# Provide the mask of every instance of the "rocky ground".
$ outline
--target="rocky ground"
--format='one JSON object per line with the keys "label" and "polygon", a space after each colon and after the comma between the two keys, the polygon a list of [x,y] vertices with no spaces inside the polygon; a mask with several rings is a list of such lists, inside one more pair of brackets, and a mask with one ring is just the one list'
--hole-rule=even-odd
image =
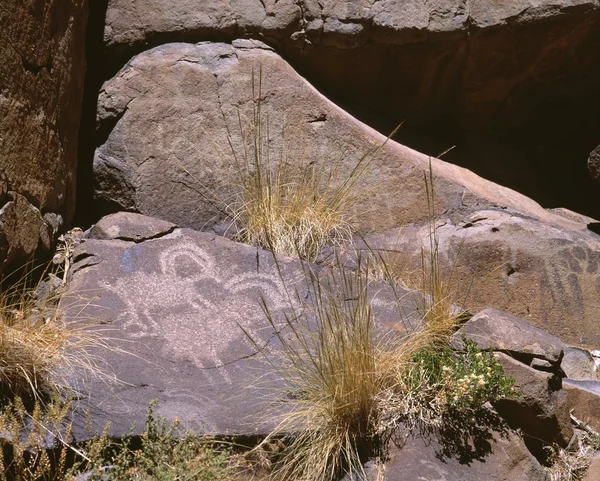
{"label": "rocky ground", "polygon": [[[364,171],[352,188],[356,195],[347,217],[354,236],[337,252],[341,267],[353,271],[358,256],[382,255],[403,281],[404,305],[391,302],[393,287],[378,278],[369,291],[379,330],[422,317],[417,305],[424,295],[411,277],[423,268],[423,253],[434,249],[452,284],[453,302],[466,321],[452,342],[459,347],[462,333],[495,354],[522,395],[493,404],[508,428],[493,431],[464,458],[464,448],[434,436],[411,436],[390,451],[383,479],[550,480],[547,446],[574,451],[584,425],[600,431],[600,329],[600,250],[597,177],[600,29],[600,2],[588,0],[398,2],[393,0],[327,1],[255,0],[203,2],[148,0],[108,0],[91,5],[87,43],[88,75],[83,85],[86,2],[72,0],[58,6],[22,6],[15,1],[0,9],[0,27],[10,25],[0,41],[6,60],[0,72],[7,81],[0,89],[0,273],[34,253],[52,253],[59,235],[72,225],[75,214],[86,231],[70,255],[66,293],[61,302],[68,320],[101,324],[113,349],[95,353],[117,381],[72,377],[81,394],[72,434],[78,442],[89,438],[89,412],[94,432],[111,420],[111,436],[125,437],[134,421],[142,427],[150,401],[158,399],[157,412],[168,420],[180,419],[183,427],[216,435],[266,436],[287,406],[280,398],[284,379],[265,367],[257,347],[278,338],[260,303],[261,298],[277,319],[298,309],[297,300],[311,297],[305,269],[318,274],[331,263],[332,249],[309,262],[241,244],[227,201],[239,193],[240,167],[259,104],[265,152],[299,170],[311,167],[333,168],[344,179],[363,158]],[[383,468],[366,465],[372,479],[381,479]],[[389,140],[385,135],[404,119],[406,124]],[[600,479],[596,461],[585,479]]]}

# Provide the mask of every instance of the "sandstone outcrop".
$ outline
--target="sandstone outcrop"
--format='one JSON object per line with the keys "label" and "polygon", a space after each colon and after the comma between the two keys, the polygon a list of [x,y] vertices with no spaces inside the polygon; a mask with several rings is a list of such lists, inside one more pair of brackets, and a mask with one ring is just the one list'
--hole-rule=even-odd
{"label": "sandstone outcrop", "polygon": [[[19,0],[4,1],[0,10],[0,56],[3,60],[0,68],[0,199],[0,272],[13,260],[25,258],[33,253],[39,245],[47,250],[61,223],[70,223],[75,209],[78,134],[85,67],[85,32],[87,17],[87,1],[71,0],[60,2],[23,2]],[[14,217],[15,209],[26,215]]]}

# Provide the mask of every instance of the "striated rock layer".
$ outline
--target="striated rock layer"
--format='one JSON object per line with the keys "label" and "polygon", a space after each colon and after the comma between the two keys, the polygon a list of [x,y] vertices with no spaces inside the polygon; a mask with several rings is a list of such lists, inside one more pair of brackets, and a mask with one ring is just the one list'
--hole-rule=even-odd
{"label": "striated rock layer", "polygon": [[85,66],[85,32],[87,17],[87,0],[66,0],[51,2],[23,2],[19,0],[6,0],[0,9],[0,56],[2,60],[0,72],[0,272],[11,260],[31,255],[39,244],[48,249],[51,238],[63,222],[70,223],[75,209],[75,191],[78,135]]}

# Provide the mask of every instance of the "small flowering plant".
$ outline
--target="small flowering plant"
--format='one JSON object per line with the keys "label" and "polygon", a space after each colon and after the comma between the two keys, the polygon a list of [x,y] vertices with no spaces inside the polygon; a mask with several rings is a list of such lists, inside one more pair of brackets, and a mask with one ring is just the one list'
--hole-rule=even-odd
{"label": "small flowering plant", "polygon": [[440,353],[422,352],[416,355],[437,375],[435,379],[439,388],[439,395],[445,398],[447,409],[476,409],[488,402],[494,402],[501,398],[514,397],[514,379],[505,376],[502,365],[493,355],[491,351],[482,351],[478,349],[475,342],[463,337],[464,350],[459,352],[454,351],[447,347]]}
{"label": "small flowering plant", "polygon": [[514,379],[505,376],[500,362],[494,357],[492,352],[478,349],[475,342],[463,337],[463,350],[457,351],[447,346],[441,348],[423,348],[412,354],[404,368],[396,373],[396,381],[391,389],[386,389],[379,399],[380,415],[378,433],[393,432],[402,426],[409,429],[428,427],[438,428],[451,419],[467,419],[476,424],[487,403],[492,403],[502,398],[514,398],[517,394],[514,388]]}

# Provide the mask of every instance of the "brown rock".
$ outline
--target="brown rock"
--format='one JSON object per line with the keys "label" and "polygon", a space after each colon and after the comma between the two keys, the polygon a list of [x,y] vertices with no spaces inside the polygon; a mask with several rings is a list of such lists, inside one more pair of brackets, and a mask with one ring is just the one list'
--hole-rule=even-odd
{"label": "brown rock", "polygon": [[[418,0],[285,0],[216,0],[200,3],[193,0],[110,0],[104,37],[113,73],[123,66],[134,54],[167,41],[231,40],[245,36],[266,41],[324,92],[330,92],[387,133],[403,118],[406,126],[397,136],[404,143],[435,156],[454,144],[456,148],[445,157],[492,180],[515,189],[549,205],[564,205],[597,216],[597,191],[583,169],[577,169],[565,158],[581,158],[580,146],[597,140],[594,115],[600,101],[596,86],[600,83],[598,64],[599,3],[595,0],[516,0],[501,2],[494,0],[437,0],[426,2]],[[557,123],[555,118],[572,118],[569,123]]]}
{"label": "brown rock", "polygon": [[[110,206],[158,217],[181,226],[208,229],[219,220],[220,213],[204,200],[208,197],[229,198],[237,176],[226,138],[229,131],[238,156],[244,151],[238,122],[238,107],[246,121],[251,114],[252,73],[261,65],[263,78],[263,110],[269,112],[272,153],[277,156],[285,139],[296,163],[305,165],[313,161],[331,162],[346,153],[340,171],[347,174],[361,156],[384,142],[384,137],[353,118],[325,98],[296,73],[284,60],[260,42],[236,41],[232,45],[208,43],[192,44],[167,44],[140,54],[103,87],[99,97],[98,120],[101,129],[110,132],[106,142],[97,149],[94,163],[97,197]],[[365,191],[356,207],[356,224],[366,230],[380,231],[427,217],[428,208],[423,178],[430,158],[390,141],[379,153],[360,182]],[[584,229],[584,225],[546,211],[533,201],[513,191],[484,180],[467,170],[433,159],[438,209],[445,210],[492,204],[509,207],[532,216],[575,229]],[[294,142],[289,141],[282,129],[293,130]]]}
{"label": "brown rock", "polygon": [[441,447],[435,440],[416,438],[409,438],[404,446],[391,452],[391,460],[385,464],[385,481],[405,481],[412,480],[435,481],[454,481],[458,480],[471,481],[544,481],[548,479],[547,474],[536,459],[531,455],[520,437],[512,433],[507,438],[496,434],[488,443],[491,452],[486,455],[467,463],[461,463],[458,459],[444,457],[439,455]]}
{"label": "brown rock", "polygon": [[475,315],[452,336],[452,343],[456,345],[462,344],[461,339],[463,335],[477,343],[477,347],[482,350],[492,349],[496,351],[501,351],[518,356],[523,355],[542,359],[558,365],[563,353],[563,345],[559,339],[519,318],[493,308],[488,308]]}
{"label": "brown rock", "polygon": [[[297,294],[307,301],[311,298],[306,276],[309,267],[317,277],[322,271],[315,266],[303,265],[297,260],[279,257],[277,265],[271,253],[206,233],[177,228],[166,222],[132,213],[118,213],[102,219],[75,249],[67,293],[61,301],[67,320],[89,320],[94,325],[107,326],[106,341],[113,349],[92,351],[105,371],[114,374],[119,382],[109,385],[102,379],[82,380],[78,372],[73,377],[74,386],[85,385],[79,412],[74,421],[77,440],[86,439],[90,434],[85,428],[85,410],[90,409],[93,430],[102,430],[107,421],[111,421],[111,435],[125,436],[135,420],[138,431],[143,427],[148,404],[155,398],[159,400],[158,413],[170,420],[180,418],[184,429],[201,430],[214,434],[265,434],[275,426],[277,413],[290,406],[288,394],[280,375],[265,360],[264,354],[277,355],[273,330],[262,308],[262,299],[267,304],[276,325],[283,324],[283,313],[297,307]],[[389,288],[374,282],[367,293],[379,326],[386,327],[393,321],[398,324],[400,308],[407,323],[415,319],[415,307],[395,304]],[[408,303],[410,296],[401,289],[398,296]],[[245,332],[251,334],[257,345],[250,341]]]}
{"label": "brown rock", "polygon": [[597,431],[600,431],[600,381],[587,381],[565,379],[563,382],[563,390],[566,394],[567,404],[569,408],[578,419],[588,424]]}
{"label": "brown rock", "polygon": [[[78,135],[85,65],[84,52],[87,15],[87,1],[71,0],[59,2],[23,2],[19,0],[3,0],[0,16],[0,57],[2,61],[0,69],[0,208],[12,200],[5,194],[11,190],[25,197],[32,208],[45,215],[51,213],[62,216],[67,224],[71,221],[74,211]],[[29,255],[40,239],[40,224],[27,227],[20,226],[19,231],[5,232],[0,235],[9,247],[0,248],[0,272],[7,261],[19,256]],[[17,218],[18,223],[25,223],[27,218]],[[28,239],[23,238],[25,228]]]}
{"label": "brown rock", "polygon": [[[590,231],[563,229],[507,209],[493,208],[462,214],[447,213],[436,219],[440,267],[451,280],[449,294],[453,302],[475,312],[490,307],[502,310],[527,321],[570,344],[591,347],[600,345],[600,332],[597,328],[597,307],[600,301],[598,274],[600,270],[600,237]],[[395,266],[401,276],[403,271],[421,271],[421,248],[429,249],[430,223],[404,226],[400,233],[396,230],[380,236],[367,236],[366,240],[372,248],[394,249],[398,254],[387,253],[389,264]]]}
{"label": "brown rock", "polygon": [[0,272],[2,272],[3,268],[15,259],[24,259],[32,255],[35,251],[41,238],[49,236],[44,231],[48,228],[38,209],[30,204],[24,196],[11,191],[6,198],[10,199],[0,210]]}
{"label": "brown rock", "polygon": [[[273,335],[260,304],[263,297],[277,320],[290,305],[278,271],[279,267],[288,288],[293,290],[304,277],[299,262],[281,258],[277,269],[271,253],[233,242],[221,237],[184,229],[162,229],[153,229],[153,238],[137,242],[114,239],[84,241],[76,249],[67,294],[61,302],[68,320],[92,319],[95,324],[110,325],[105,335],[112,349],[94,351],[106,373],[114,374],[118,382],[106,385],[106,379],[92,379],[85,383],[86,395],[82,397],[81,410],[74,420],[74,434],[78,440],[87,439],[97,429],[102,430],[107,421],[111,421],[111,435],[125,436],[135,421],[138,432],[143,427],[147,408],[152,399],[158,399],[157,412],[171,422],[178,417],[184,429],[217,434],[264,434],[274,427],[276,408],[272,403],[285,394],[281,380],[275,377],[262,356],[244,332],[250,333],[260,345],[267,344]],[[116,215],[101,221],[103,232],[128,232],[127,237],[138,240],[149,232],[149,226],[161,224],[143,216]],[[85,429],[85,410],[90,410],[93,427],[92,433]],[[83,381],[75,376],[74,384],[79,385]]]}
{"label": "brown rock", "polygon": [[119,240],[139,242],[165,235],[173,231],[176,226],[168,222],[134,213],[126,212],[120,212],[102,218],[90,231],[88,236],[90,239],[103,240]]}
{"label": "brown rock", "polygon": [[497,358],[501,361],[506,375],[515,379],[515,387],[521,394],[517,400],[501,400],[495,406],[499,413],[513,429],[520,429],[530,450],[539,456],[543,455],[543,447],[548,444],[557,444],[562,447],[567,446],[573,434],[567,400],[562,392],[557,390],[560,386],[560,382],[551,373],[541,372],[526,365],[502,353],[496,353]]}

